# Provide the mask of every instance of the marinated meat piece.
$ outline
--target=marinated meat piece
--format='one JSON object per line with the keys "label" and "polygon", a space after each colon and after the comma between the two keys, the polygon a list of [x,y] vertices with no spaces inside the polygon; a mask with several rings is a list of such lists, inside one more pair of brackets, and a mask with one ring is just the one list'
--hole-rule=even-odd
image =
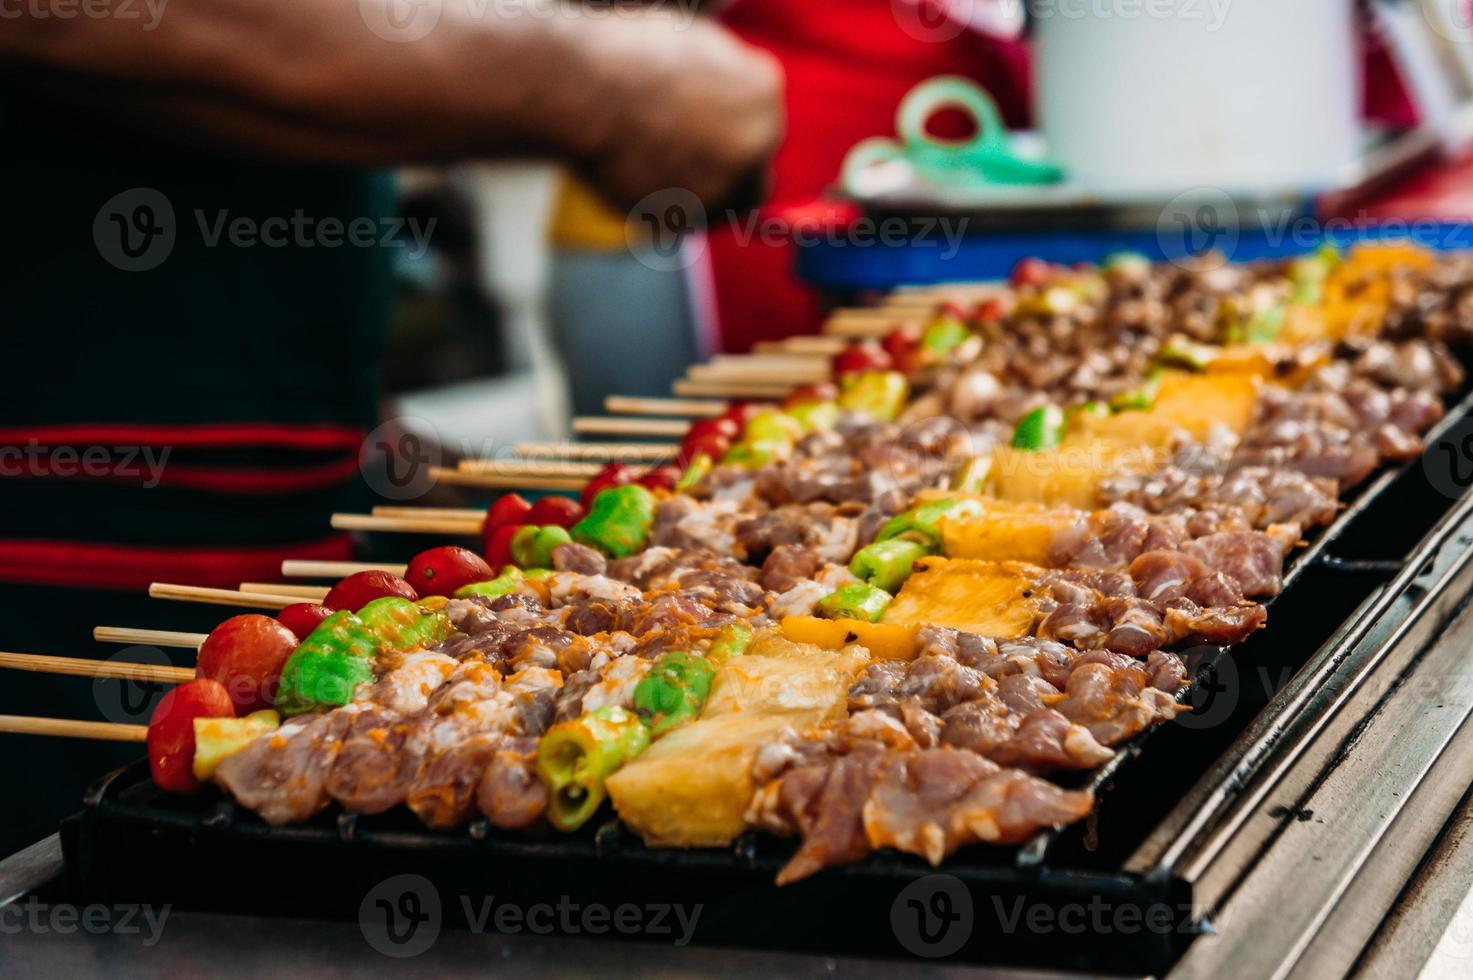
{"label": "marinated meat piece", "polygon": [[869,663],[847,691],[848,710],[852,714],[878,708],[888,708],[897,706],[901,697],[900,690],[910,668],[906,662],[897,660],[880,660]]}
{"label": "marinated meat piece", "polygon": [[941,740],[944,744],[986,756],[1012,737],[1023,717],[997,698],[983,698],[954,705],[942,716],[943,726]]}
{"label": "marinated meat piece", "polygon": [[457,826],[468,820],[475,806],[478,788],[502,740],[500,733],[471,735],[442,750],[432,753],[422,766],[405,798],[405,803],[427,827],[446,828]]}
{"label": "marinated meat piece", "polygon": [[554,712],[554,722],[566,721],[577,717],[583,713],[583,702],[585,694],[602,680],[601,670],[595,669],[587,669],[568,676],[556,696]]}
{"label": "marinated meat piece", "polygon": [[546,809],[547,797],[545,786],[537,776],[535,768],[538,740],[532,737],[511,736],[502,739],[497,746],[489,764],[484,770],[476,791],[476,806],[493,826],[508,830],[516,830],[530,826],[541,818]]}
{"label": "marinated meat piece", "polygon": [[1064,769],[1091,769],[1113,757],[1114,752],[1098,741],[1090,729],[1072,722],[1058,711],[1045,708],[1027,714],[1010,738],[983,754],[993,762],[1037,774]]}
{"label": "marinated meat piece", "polygon": [[1098,742],[1109,745],[1117,744],[1159,722],[1168,721],[1185,708],[1164,692],[1148,685],[1150,677],[1142,666],[1133,671],[1113,670],[1101,663],[1082,664],[1071,673],[1066,690],[1067,697],[1055,707],[1058,712],[1070,720],[1086,727]]}
{"label": "marinated meat piece", "polygon": [[[1282,542],[1264,532],[1243,531],[1212,534],[1186,543],[1181,547],[1184,553],[1200,560],[1202,564],[1225,575],[1236,583],[1244,596],[1265,597],[1276,595],[1281,589],[1285,552]],[[1195,595],[1194,601],[1202,602]]]}
{"label": "marinated meat piece", "polygon": [[770,591],[781,593],[791,589],[801,581],[810,578],[822,567],[823,563],[811,550],[796,544],[785,544],[774,547],[762,564],[761,587]]}
{"label": "marinated meat piece", "polygon": [[679,593],[667,593],[656,597],[636,613],[629,632],[637,636],[657,630],[684,625],[700,624],[714,618],[712,610]]}
{"label": "marinated meat piece", "polygon": [[873,749],[839,757],[822,769],[822,782],[816,787],[808,787],[809,779],[800,778],[797,784],[813,793],[808,799],[783,801],[800,818],[795,821],[803,833],[803,842],[788,863],[778,874],[776,881],[780,886],[801,879],[823,868],[858,861],[870,852],[871,844],[866,833],[864,812],[878,773],[885,758],[883,751]]}
{"label": "marinated meat piece", "polygon": [[555,546],[552,552],[553,569],[559,572],[571,572],[591,576],[605,576],[608,570],[608,563],[604,556],[593,548],[574,542],[569,542]]}
{"label": "marinated meat piece", "polygon": [[400,713],[369,705],[354,715],[344,735],[342,745],[324,783],[325,791],[347,811],[368,814],[382,813],[401,803],[419,767],[420,756],[408,739],[413,724]]}
{"label": "marinated meat piece", "polygon": [[275,732],[257,739],[222,761],[216,771],[215,780],[243,806],[255,812],[268,824],[279,825],[306,821],[329,803],[325,783],[354,717],[367,706],[351,705],[329,713],[291,720]]}

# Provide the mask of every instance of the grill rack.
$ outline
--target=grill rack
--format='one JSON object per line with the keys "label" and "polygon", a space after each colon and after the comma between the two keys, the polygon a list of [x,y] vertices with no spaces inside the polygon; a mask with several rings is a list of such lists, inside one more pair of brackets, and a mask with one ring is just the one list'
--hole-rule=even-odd
{"label": "grill rack", "polygon": [[[477,821],[461,832],[433,833],[400,812],[370,818],[328,813],[303,826],[271,828],[224,797],[174,797],[153,788],[143,761],[103,777],[62,830],[70,889],[93,900],[166,902],[214,911],[353,918],[369,889],[394,874],[415,873],[430,879],[441,894],[446,923],[466,925],[464,909],[449,896],[487,896],[524,905],[567,897],[587,903],[672,902],[703,907],[695,942],[855,955],[907,956],[918,951],[901,938],[905,887],[935,874],[958,878],[972,896],[968,936],[957,957],[982,963],[1164,973],[1204,928],[1209,910],[1184,859],[1209,849],[1289,731],[1316,725],[1301,709],[1342,670],[1351,649],[1436,601],[1443,616],[1456,604],[1424,581],[1435,570],[1441,583],[1467,585],[1449,571],[1467,566],[1465,524],[1473,523],[1473,496],[1451,496],[1471,482],[1457,471],[1463,444],[1473,432],[1473,394],[1466,395],[1428,436],[1422,459],[1376,474],[1356,491],[1334,523],[1320,530],[1286,569],[1284,591],[1267,604],[1273,625],[1231,650],[1203,649],[1188,657],[1193,683],[1183,694],[1198,710],[1174,722],[1198,730],[1166,737],[1158,727],[1119,747],[1116,758],[1074,783],[1095,789],[1100,803],[1087,821],[1040,833],[1018,847],[968,847],[936,870],[914,857],[886,852],[781,889],[770,884],[794,845],[749,833],[729,848],[681,851],[648,849],[613,820],[573,835],[502,834]],[[1173,928],[1112,935],[1020,928],[1015,913],[1041,907],[1051,916],[1101,901],[1109,909],[1168,907]],[[1227,672],[1230,701],[1219,718],[1215,699]],[[1265,684],[1245,682],[1251,667]]]}

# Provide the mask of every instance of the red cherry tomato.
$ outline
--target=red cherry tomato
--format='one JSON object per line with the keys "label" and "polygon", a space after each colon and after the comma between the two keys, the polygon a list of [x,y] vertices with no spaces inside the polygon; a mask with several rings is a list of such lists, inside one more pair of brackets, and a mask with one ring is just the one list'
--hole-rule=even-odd
{"label": "red cherry tomato", "polygon": [[304,640],[324,620],[333,612],[323,604],[303,602],[287,606],[277,614],[276,619],[290,630],[300,640]]}
{"label": "red cherry tomato", "polygon": [[245,614],[225,620],[211,632],[200,648],[197,661],[197,677],[213,679],[224,685],[236,708],[243,714],[269,707],[273,702],[282,667],[299,642],[295,633],[278,621],[265,615]]}
{"label": "red cherry tomato", "polygon": [[754,402],[739,401],[732,402],[719,418],[734,422],[738,427],[738,433],[754,415],[764,410],[766,406],[760,403]]}
{"label": "red cherry tomato", "polygon": [[689,466],[697,455],[704,454],[714,462],[719,462],[731,447],[732,441],[728,438],[719,434],[710,434],[703,438],[683,442],[676,459],[676,465],[683,469]]}
{"label": "red cherry tomato", "polygon": [[671,464],[662,464],[651,468],[635,482],[652,490],[659,489],[673,491],[683,472],[681,467]]}
{"label": "red cherry tomato", "polygon": [[784,397],[780,407],[786,410],[810,403],[831,401],[838,397],[838,388],[830,382],[820,382],[820,383],[804,385],[794,390]]}
{"label": "red cherry tomato", "polygon": [[964,321],[968,320],[969,314],[966,308],[956,301],[944,301],[939,308],[939,316],[948,317]]}
{"label": "red cherry tomato", "polygon": [[592,501],[602,490],[612,487],[620,486],[633,482],[639,475],[635,468],[627,464],[613,461],[601,469],[590,479],[581,492],[580,501],[585,509],[591,506]]}
{"label": "red cherry tomato", "polygon": [[915,325],[908,325],[895,328],[885,335],[881,341],[882,348],[891,358],[893,363],[901,363],[912,354],[920,342],[920,331]]}
{"label": "red cherry tomato", "polygon": [[482,531],[488,532],[493,529],[508,524],[529,524],[528,515],[532,506],[524,497],[515,493],[509,493],[501,496],[489,505]]}
{"label": "red cherry tomato", "polygon": [[1006,315],[1007,308],[1001,297],[991,297],[977,304],[974,316],[977,321],[986,322],[994,322],[999,321]]}
{"label": "red cherry tomato", "polygon": [[841,375],[871,370],[880,371],[890,370],[893,366],[892,359],[881,346],[870,341],[866,341],[850,345],[834,357],[833,370],[836,375]]}
{"label": "red cherry tomato", "polygon": [[496,575],[486,561],[472,551],[456,546],[442,546],[425,551],[414,557],[408,565],[406,580],[420,596],[449,596],[462,586],[492,579]]}
{"label": "red cherry tomato", "polygon": [[497,571],[508,564],[515,564],[511,550],[511,538],[526,525],[508,524],[490,530],[483,535],[484,554],[487,564]]}
{"label": "red cherry tomato", "polygon": [[698,420],[692,423],[685,434],[685,440],[692,440],[699,439],[714,434],[721,435],[729,439],[735,439],[741,433],[741,427],[735,420],[724,417],[719,417]]}
{"label": "red cherry tomato", "polygon": [[1053,277],[1053,270],[1049,263],[1034,257],[1025,257],[1014,266],[1010,278],[1011,283],[1016,286],[1028,286],[1041,287],[1047,284]]}
{"label": "red cherry tomato", "polygon": [[213,678],[203,677],[189,681],[170,690],[161,699],[150,720],[147,731],[146,746],[153,780],[161,789],[171,792],[186,793],[196,791],[200,785],[193,773],[193,760],[195,749],[193,721],[198,717],[234,717],[235,709],[226,687]]}
{"label": "red cherry tomato", "polygon": [[404,579],[381,570],[369,570],[355,573],[345,578],[332,588],[322,603],[332,610],[344,610],[355,612],[374,599],[390,596],[396,596],[415,601],[420,596]]}
{"label": "red cherry tomato", "polygon": [[532,507],[527,517],[526,523],[541,526],[554,525],[569,528],[584,517],[584,508],[575,500],[569,497],[557,495],[540,498]]}

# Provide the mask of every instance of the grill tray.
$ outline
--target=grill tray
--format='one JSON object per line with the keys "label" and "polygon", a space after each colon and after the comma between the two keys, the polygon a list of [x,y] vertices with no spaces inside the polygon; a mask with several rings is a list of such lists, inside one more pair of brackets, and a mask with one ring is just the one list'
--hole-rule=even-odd
{"label": "grill tray", "polygon": [[[1473,395],[1466,394],[1429,435],[1423,458],[1374,476],[1356,490],[1339,518],[1292,559],[1283,592],[1268,603],[1271,626],[1231,650],[1203,649],[1187,654],[1194,682],[1184,693],[1195,709],[1171,724],[1194,730],[1167,734],[1160,727],[1119,748],[1118,757],[1075,783],[1095,788],[1100,802],[1088,820],[1037,836],[1019,847],[968,847],[936,870],[914,857],[886,852],[781,889],[771,882],[795,846],[790,842],[749,834],[727,849],[649,850],[613,820],[573,835],[504,834],[479,823],[457,832],[431,833],[403,812],[365,818],[328,812],[305,825],[273,829],[219,794],[182,798],[157,791],[142,760],[102,778],[62,829],[69,890],[88,901],[166,903],[210,911],[353,919],[370,890],[391,876],[413,872],[434,882],[446,926],[467,925],[467,911],[487,896],[524,907],[537,903],[701,905],[694,943],[854,955],[911,956],[920,909],[908,900],[931,901],[949,875],[966,885],[972,907],[932,906],[968,921],[967,940],[955,956],[973,962],[1128,972],[1164,973],[1201,928],[1190,885],[1166,865],[1127,872],[1128,859],[1294,674],[1367,600],[1380,595],[1409,559],[1422,566],[1457,546],[1449,534],[1463,491],[1473,480],[1465,443],[1473,444]],[[1101,906],[1119,922],[1139,922],[1166,907],[1170,929],[1119,928],[1102,938],[1093,928],[1029,928],[1021,913],[1061,924]]]}

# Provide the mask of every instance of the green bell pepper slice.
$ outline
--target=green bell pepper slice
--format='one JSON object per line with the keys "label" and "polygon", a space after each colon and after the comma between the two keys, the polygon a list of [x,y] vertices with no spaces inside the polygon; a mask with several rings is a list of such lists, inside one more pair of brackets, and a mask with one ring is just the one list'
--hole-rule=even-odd
{"label": "green bell pepper slice", "polygon": [[549,794],[547,818],[556,829],[567,832],[575,830],[592,817],[606,796],[605,780],[622,766],[640,754],[650,743],[649,732],[636,715],[614,705],[608,705],[580,717],[555,725],[544,734],[538,746],[536,769]]}
{"label": "green bell pepper slice", "polygon": [[897,537],[883,541],[875,541],[856,552],[849,565],[849,571],[858,578],[880,589],[893,594],[902,586],[911,573],[915,561],[932,554],[931,549],[921,543]]}
{"label": "green bell pepper slice", "polygon": [[1011,447],[1029,451],[1041,451],[1055,448],[1059,445],[1064,429],[1064,414],[1057,406],[1046,405],[1036,408],[1023,417],[1015,428],[1011,441]]}
{"label": "green bell pepper slice", "polygon": [[647,539],[654,520],[655,498],[650,490],[636,483],[604,489],[594,499],[586,516],[571,528],[571,536],[574,541],[596,549],[612,557],[626,557],[640,550]]}
{"label": "green bell pepper slice", "polygon": [[834,401],[815,401],[800,403],[787,410],[787,414],[797,422],[804,433],[813,432],[826,432],[832,430],[837,423],[840,413],[839,405]]}
{"label": "green bell pepper slice", "polygon": [[283,666],[274,706],[284,716],[339,707],[350,702],[357,687],[374,680],[373,661],[380,648],[380,638],[357,616],[345,610],[328,617],[297,647]]}
{"label": "green bell pepper slice", "polygon": [[361,621],[384,645],[397,650],[405,650],[426,647],[445,639],[452,631],[448,616],[443,610],[427,611],[419,605],[401,597],[381,597],[365,605],[357,614]]}
{"label": "green bell pepper slice", "polygon": [[1110,399],[1109,406],[1114,411],[1148,410],[1154,405],[1159,393],[1163,377],[1162,371],[1153,371],[1143,383],[1135,388],[1119,393]]}
{"label": "green bell pepper slice", "polygon": [[520,568],[509,565],[504,567],[496,578],[486,581],[468,584],[455,591],[454,598],[467,598],[478,596],[493,598],[508,594],[518,588],[526,576]]}
{"label": "green bell pepper slice", "polygon": [[815,614],[821,618],[840,619],[856,619],[877,622],[893,599],[891,594],[871,584],[859,582],[846,585],[820,600],[815,607]]}
{"label": "green bell pepper slice", "polygon": [[992,471],[992,456],[989,454],[966,459],[951,475],[948,482],[948,489],[971,494],[980,494],[985,490]]}
{"label": "green bell pepper slice", "polygon": [[753,640],[754,632],[749,625],[739,622],[734,622],[721,627],[713,639],[706,653],[706,658],[716,664],[722,664],[735,657],[744,655]]}
{"label": "green bell pepper slice", "polygon": [[692,458],[676,484],[675,493],[685,493],[698,484],[713,469],[714,463],[710,455],[700,451]]}
{"label": "green bell pepper slice", "polygon": [[880,421],[894,421],[904,408],[909,394],[909,385],[904,375],[894,371],[864,371],[846,377],[837,404],[844,410],[863,412]]}
{"label": "green bell pepper slice", "polygon": [[568,529],[555,525],[539,526],[529,525],[521,528],[513,536],[510,543],[511,556],[522,569],[547,568],[552,567],[552,552],[559,545],[573,542]]}
{"label": "green bell pepper slice", "polygon": [[635,711],[656,737],[699,716],[709,694],[716,667],[707,659],[682,651],[670,651],[660,657],[634,689],[633,700]]}
{"label": "green bell pepper slice", "polygon": [[956,317],[943,315],[932,321],[925,329],[920,344],[923,349],[938,355],[944,355],[959,346],[971,337],[971,332],[963,321]]}
{"label": "green bell pepper slice", "polygon": [[940,553],[942,545],[942,533],[939,525],[942,519],[975,515],[983,513],[983,506],[979,501],[965,498],[939,498],[918,505],[891,518],[876,537],[877,542],[901,537],[923,545],[933,554]]}
{"label": "green bell pepper slice", "polygon": [[1206,369],[1220,353],[1220,348],[1213,345],[1194,342],[1181,337],[1174,337],[1163,346],[1156,357],[1162,363],[1198,371]]}

